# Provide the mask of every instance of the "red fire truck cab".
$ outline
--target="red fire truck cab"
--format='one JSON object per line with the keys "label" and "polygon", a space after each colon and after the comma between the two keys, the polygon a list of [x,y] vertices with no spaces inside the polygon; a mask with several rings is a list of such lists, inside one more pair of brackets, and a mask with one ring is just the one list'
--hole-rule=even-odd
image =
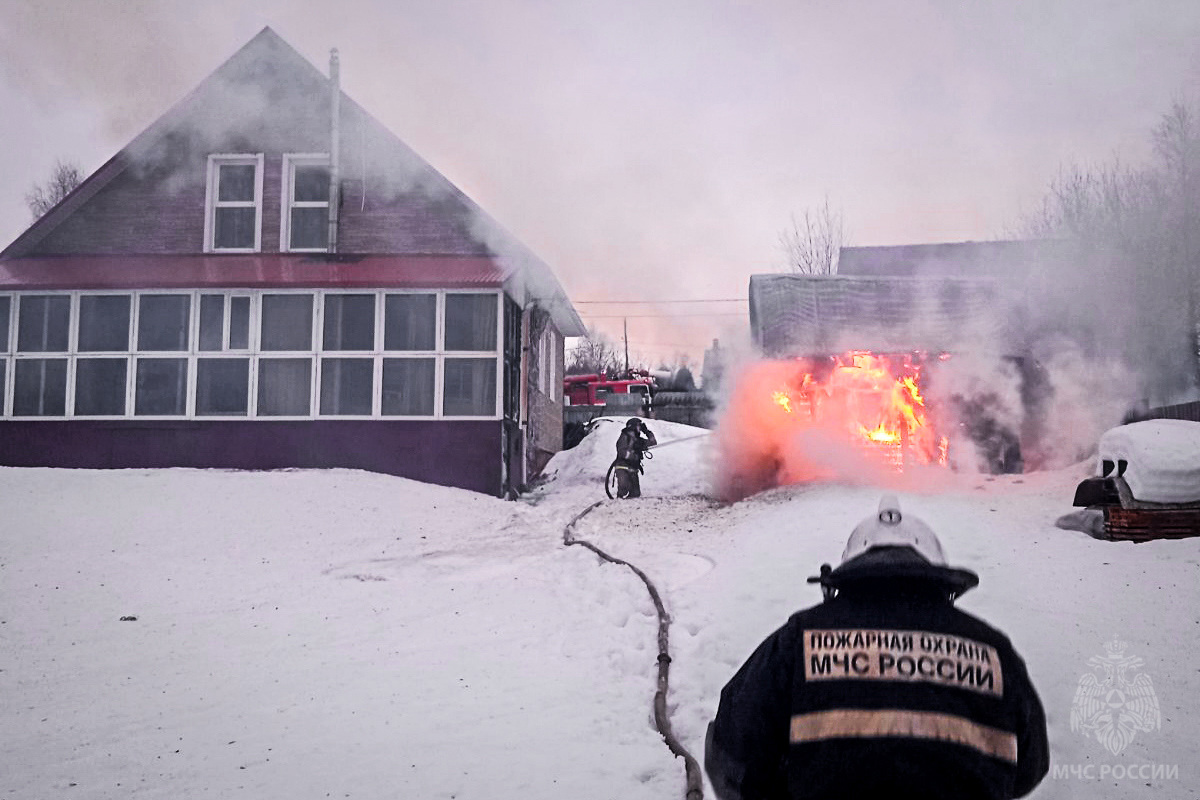
{"label": "red fire truck cab", "polygon": [[643,403],[647,403],[652,391],[653,380],[648,377],[634,377],[626,379],[612,379],[596,374],[565,376],[564,381],[564,404],[572,406],[585,405],[605,405],[608,396],[614,394],[640,394],[643,398]]}

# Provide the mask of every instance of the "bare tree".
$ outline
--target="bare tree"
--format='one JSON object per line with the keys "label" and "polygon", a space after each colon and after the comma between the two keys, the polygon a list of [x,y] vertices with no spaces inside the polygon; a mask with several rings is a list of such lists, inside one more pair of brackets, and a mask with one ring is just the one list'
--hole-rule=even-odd
{"label": "bare tree", "polygon": [[620,373],[623,363],[623,357],[614,343],[608,337],[594,329],[589,329],[584,337],[580,337],[568,353],[567,358],[566,375],[593,374],[607,375]]}
{"label": "bare tree", "polygon": [[792,214],[789,227],[780,234],[780,243],[788,267],[792,272],[809,275],[831,275],[836,273],[838,260],[844,237],[842,214],[831,210],[827,196],[822,205],[814,209],[807,209],[800,218]]}
{"label": "bare tree", "polygon": [[45,183],[35,184],[27,193],[25,198],[34,219],[38,219],[56,205],[83,181],[84,176],[80,167],[72,162],[65,162],[60,159],[56,162],[49,178]]}
{"label": "bare tree", "polygon": [[1181,390],[1180,378],[1193,386],[1200,385],[1200,128],[1195,107],[1178,102],[1164,115],[1152,133],[1155,159],[1141,166],[1128,166],[1115,159],[1106,165],[1066,168],[1052,181],[1037,210],[1025,218],[1017,233],[1032,238],[1065,240],[1077,247],[1077,262],[1088,266],[1089,301],[1109,304],[1092,308],[1092,315],[1110,329],[1142,330],[1147,334],[1121,343],[1134,363],[1155,367],[1153,380],[1167,392]]}

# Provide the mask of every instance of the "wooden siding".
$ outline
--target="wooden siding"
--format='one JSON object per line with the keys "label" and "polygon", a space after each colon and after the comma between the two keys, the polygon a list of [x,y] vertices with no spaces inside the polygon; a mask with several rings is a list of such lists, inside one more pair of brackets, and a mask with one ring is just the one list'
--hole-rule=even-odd
{"label": "wooden siding", "polygon": [[292,421],[236,420],[210,422],[188,421],[151,421],[50,420],[44,421],[7,421],[0,425],[0,466],[90,468],[160,468],[177,467],[264,470],[286,468],[346,468],[361,469],[502,496],[501,421],[427,421],[335,420]]}

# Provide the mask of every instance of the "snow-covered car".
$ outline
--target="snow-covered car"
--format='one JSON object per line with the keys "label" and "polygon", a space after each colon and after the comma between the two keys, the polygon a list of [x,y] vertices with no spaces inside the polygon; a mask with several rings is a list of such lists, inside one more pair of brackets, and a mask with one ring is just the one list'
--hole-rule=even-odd
{"label": "snow-covered car", "polygon": [[1074,504],[1103,512],[1103,538],[1139,541],[1162,538],[1178,538],[1200,535],[1200,422],[1163,419],[1144,421],[1116,427],[1105,432],[1100,439],[1097,458],[1097,476],[1084,480],[1076,489]]}

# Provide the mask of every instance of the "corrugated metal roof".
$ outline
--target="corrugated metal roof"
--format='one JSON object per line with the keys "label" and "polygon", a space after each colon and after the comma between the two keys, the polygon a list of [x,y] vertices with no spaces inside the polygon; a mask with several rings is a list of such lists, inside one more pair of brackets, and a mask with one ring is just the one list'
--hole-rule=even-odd
{"label": "corrugated metal roof", "polygon": [[993,312],[1002,301],[999,281],[985,279],[818,276],[777,274],[751,276],[749,294],[751,325],[755,339],[765,354],[779,357],[832,354],[859,349],[878,352],[986,350],[1011,351],[1014,338],[1004,328],[1002,315]]}
{"label": "corrugated metal roof", "polygon": [[255,254],[251,255],[163,255],[95,256],[81,255],[23,258],[0,260],[0,289],[19,290],[197,288],[286,288],[293,287],[324,288],[497,288],[503,286],[508,273],[491,258],[464,256],[367,255],[339,255],[332,257],[291,254]]}

